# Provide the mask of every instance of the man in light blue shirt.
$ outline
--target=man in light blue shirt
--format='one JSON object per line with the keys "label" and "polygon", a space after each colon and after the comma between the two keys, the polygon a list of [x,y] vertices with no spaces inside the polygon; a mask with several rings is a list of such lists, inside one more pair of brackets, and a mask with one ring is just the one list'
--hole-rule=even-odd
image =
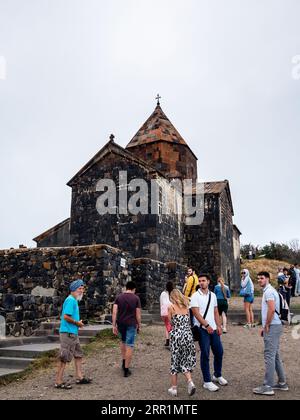
{"label": "man in light blue shirt", "polygon": [[[77,335],[78,336],[80,316],[79,309],[78,300],[72,295],[74,294],[70,294],[63,304],[62,314],[61,315],[60,334],[64,334],[64,333]],[[65,319],[65,315],[66,315],[72,318],[77,323],[72,323],[68,321],[67,320],[67,316]]]}
{"label": "man in light blue shirt", "polygon": [[[278,292],[274,289],[270,283],[270,274],[267,272],[260,272],[258,275],[258,282],[263,289],[262,308],[262,322],[263,328],[262,335],[264,339],[265,352],[264,350],[265,368],[266,371],[265,376],[264,385],[254,389],[254,394],[270,396],[275,395],[274,390],[283,391],[287,391],[289,390],[282,361],[280,355],[280,340],[283,333],[283,329],[280,312],[280,298]],[[275,370],[279,378],[278,384],[274,385]]]}
{"label": "man in light blue shirt", "polygon": [[91,380],[83,376],[82,369],[82,363],[83,353],[81,348],[78,333],[79,335],[79,328],[83,328],[84,324],[80,319],[80,315],[78,302],[82,300],[84,291],[84,285],[83,281],[79,279],[71,283],[70,288],[70,294],[66,299],[63,305],[61,318],[60,333],[60,342],[61,346],[60,353],[60,360],[57,373],[55,388],[58,389],[67,390],[72,389],[72,386],[63,382],[63,377],[67,362],[68,364],[75,358],[76,376],[76,383],[79,385],[89,384]]}

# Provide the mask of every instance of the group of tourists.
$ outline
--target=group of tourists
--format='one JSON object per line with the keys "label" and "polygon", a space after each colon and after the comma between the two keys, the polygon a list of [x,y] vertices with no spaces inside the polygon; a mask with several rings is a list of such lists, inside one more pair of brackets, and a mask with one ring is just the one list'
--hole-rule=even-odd
{"label": "group of tourists", "polygon": [[[203,379],[203,386],[205,390],[215,392],[224,386],[228,386],[228,382],[222,375],[222,371],[224,352],[221,338],[222,334],[227,332],[227,320],[228,302],[231,296],[229,288],[220,277],[216,286],[211,292],[211,277],[207,274],[198,275],[190,268],[182,291],[175,287],[172,282],[167,282],[165,290],[160,296],[161,315],[165,325],[166,342],[165,346],[170,348],[171,358],[171,386],[168,391],[169,395],[173,397],[178,396],[177,380],[179,374],[184,374],[187,382],[187,391],[190,396],[195,394],[196,388],[192,378],[192,374],[197,364],[195,342],[199,342],[200,350],[200,363]],[[271,286],[269,273],[261,272],[258,276],[258,282],[263,290],[262,311],[263,336],[265,348],[265,363],[266,373],[263,385],[253,390],[254,394],[265,395],[274,395],[275,390],[289,391],[280,355],[280,339],[283,331],[281,295]],[[72,389],[71,385],[64,382],[63,377],[66,364],[75,359],[77,385],[88,385],[93,381],[82,373],[82,362],[83,354],[78,337],[79,331],[84,325],[80,319],[79,304],[83,297],[84,289],[84,284],[82,280],[76,280],[70,286],[70,294],[64,303],[62,312],[60,329],[61,349],[55,387],[59,389]],[[136,284],[130,280],[126,286],[126,290],[117,297],[113,306],[112,324],[114,334],[120,337],[120,343],[122,361],[120,365],[125,379],[133,374],[130,369],[136,337],[141,330],[141,302],[136,293]],[[253,304],[254,294],[254,285],[247,270],[242,270],[241,294],[244,298],[250,325],[254,323],[251,311],[248,306]],[[210,354],[212,350],[214,358],[214,368],[213,375],[210,369]],[[278,382],[274,383],[275,371],[278,376]]]}
{"label": "group of tourists", "polygon": [[290,268],[286,268],[278,267],[278,274],[277,279],[278,281],[278,285],[289,306],[292,297],[296,297],[300,296],[300,270],[299,266],[296,262],[295,264],[290,266]]}
{"label": "group of tourists", "polygon": [[[192,373],[197,363],[195,341],[199,341],[200,351],[200,363],[203,379],[203,388],[214,393],[219,390],[221,386],[227,386],[228,382],[222,375],[222,369],[224,353],[221,337],[223,333],[227,333],[227,319],[228,303],[231,296],[229,288],[220,277],[213,293],[210,289],[211,281],[210,275],[202,274],[198,277],[193,269],[189,269],[182,292],[175,288],[171,282],[167,282],[166,289],[160,297],[162,320],[163,318],[166,328],[166,347],[170,346],[171,354],[171,387],[167,392],[174,397],[178,396],[177,383],[178,374],[183,373],[188,383],[188,395],[192,395],[197,391],[192,378]],[[270,274],[266,272],[260,272],[257,277],[258,283],[263,290],[262,307],[262,328],[261,335],[264,340],[265,377],[263,384],[253,390],[254,394],[272,396],[277,391],[289,391],[284,370],[280,355],[280,341],[283,330],[284,310],[288,311],[288,307],[284,306],[284,298],[271,284]],[[249,270],[244,269],[241,274],[241,283],[240,296],[244,298],[244,303],[247,320],[246,329],[255,327],[253,308],[254,298],[254,284],[250,276]],[[212,376],[210,369],[210,350],[214,357],[214,371]],[[278,376],[278,382],[274,383],[275,371]]]}

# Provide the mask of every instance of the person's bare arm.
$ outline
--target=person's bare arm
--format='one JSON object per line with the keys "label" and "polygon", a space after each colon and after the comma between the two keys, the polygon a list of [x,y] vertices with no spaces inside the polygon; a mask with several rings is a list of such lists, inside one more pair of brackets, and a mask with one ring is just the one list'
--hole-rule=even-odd
{"label": "person's bare arm", "polygon": [[138,326],[138,331],[142,330],[141,329],[141,308],[137,308],[136,311],[136,318]]}
{"label": "person's bare arm", "polygon": [[172,310],[173,312],[172,306],[169,306],[168,311],[168,318],[171,323],[172,320]]}
{"label": "person's bare arm", "polygon": [[84,324],[82,320],[78,321],[80,322],[74,320],[71,316],[67,315],[64,315],[64,320],[71,324],[75,325],[80,328],[84,327]]}
{"label": "person's bare arm", "polygon": [[202,326],[206,328],[209,334],[213,334],[214,330],[210,327],[208,323],[201,315],[199,311],[199,308],[195,307],[196,308],[192,308],[192,311],[194,316]]}
{"label": "person's bare arm", "polygon": [[119,305],[114,304],[113,307],[112,321],[113,327],[113,333],[114,335],[118,335],[118,330],[116,322],[117,322],[118,306]]}

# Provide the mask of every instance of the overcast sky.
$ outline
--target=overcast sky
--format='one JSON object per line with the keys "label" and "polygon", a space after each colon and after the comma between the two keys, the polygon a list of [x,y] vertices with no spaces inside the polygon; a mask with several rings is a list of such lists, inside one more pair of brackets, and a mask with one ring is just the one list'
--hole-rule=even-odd
{"label": "overcast sky", "polygon": [[[300,54],[300,0],[150,0],[0,0],[0,87],[0,249],[23,244],[35,246],[31,239],[69,216],[71,191],[65,184],[108,140],[110,133],[115,133],[118,144],[125,146],[153,110],[157,92],[162,96],[162,108],[199,158],[199,177],[208,181],[229,179],[235,208],[235,222],[243,233],[242,241],[263,244],[273,240],[285,242],[300,237],[300,193],[299,188],[300,166],[300,80],[292,77],[292,58]],[[6,76],[3,68],[6,61]]]}

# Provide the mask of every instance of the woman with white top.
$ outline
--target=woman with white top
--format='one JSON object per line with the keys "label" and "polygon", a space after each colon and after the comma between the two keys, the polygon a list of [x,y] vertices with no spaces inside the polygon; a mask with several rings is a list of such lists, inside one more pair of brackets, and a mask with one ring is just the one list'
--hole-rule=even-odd
{"label": "woman with white top", "polygon": [[170,299],[170,295],[174,288],[174,287],[173,283],[169,281],[166,285],[166,290],[162,292],[161,296],[160,297],[160,305],[161,317],[165,325],[165,332],[166,340],[165,347],[169,347],[170,343],[169,336],[172,329],[172,326],[170,321],[168,315],[169,308],[171,304]]}

